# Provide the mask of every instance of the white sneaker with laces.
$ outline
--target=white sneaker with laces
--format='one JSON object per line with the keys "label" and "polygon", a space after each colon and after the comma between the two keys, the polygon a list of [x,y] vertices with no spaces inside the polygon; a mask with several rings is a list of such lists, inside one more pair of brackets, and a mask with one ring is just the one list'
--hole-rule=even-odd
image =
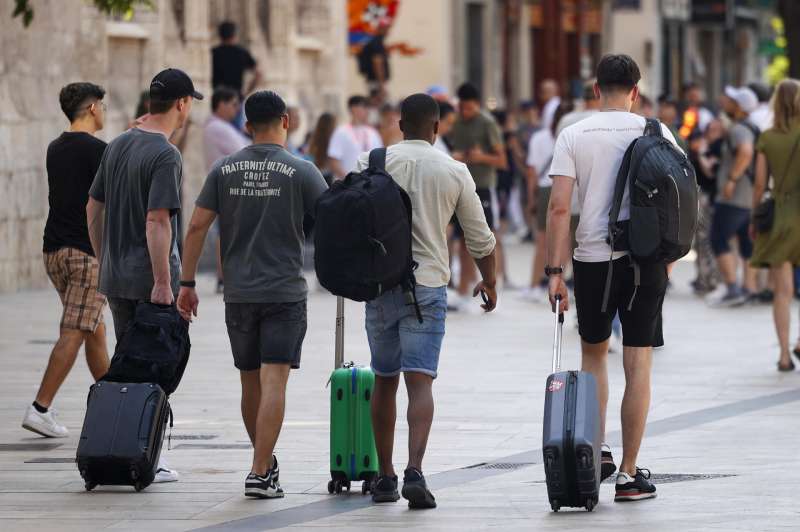
{"label": "white sneaker with laces", "polygon": [[32,404],[27,407],[25,416],[22,423],[22,427],[28,430],[46,437],[55,438],[63,438],[68,437],[69,433],[68,429],[57,421],[55,411],[51,409],[44,413],[38,412]]}
{"label": "white sneaker with laces", "polygon": [[153,483],[161,483],[176,482],[180,479],[177,471],[170,469],[165,460],[160,457],[155,476]]}

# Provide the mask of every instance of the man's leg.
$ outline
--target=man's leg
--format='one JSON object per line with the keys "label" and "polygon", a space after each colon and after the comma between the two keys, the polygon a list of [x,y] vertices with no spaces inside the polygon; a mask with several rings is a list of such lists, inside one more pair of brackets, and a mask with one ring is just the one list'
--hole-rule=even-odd
{"label": "man's leg", "polygon": [[80,348],[84,341],[85,332],[74,329],[61,329],[59,339],[53,349],[35,401],[44,408],[49,408],[57,392],[73,366]]}
{"label": "man's leg", "polygon": [[623,457],[619,470],[634,477],[636,473],[636,462],[644,433],[650,402],[650,380],[652,361],[652,347],[631,347],[625,346],[623,350],[623,362],[626,380],[626,386],[621,409],[623,449]]}
{"label": "man's leg", "polygon": [[290,370],[290,364],[263,364],[260,371],[261,397],[256,420],[256,437],[254,457],[251,472],[263,477],[272,463],[273,451],[282,427],[285,409],[285,392]]}
{"label": "man's leg", "polygon": [[85,337],[85,353],[88,367],[95,381],[97,381],[107,373],[109,368],[109,359],[106,338],[106,329],[105,324],[101,322],[97,327],[93,333],[87,333]]}
{"label": "man's leg", "polygon": [[261,391],[260,370],[252,370],[248,371],[240,371],[240,377],[242,390],[241,397],[241,406],[240,404],[242,418],[250,440],[254,447],[256,442],[256,432],[257,419],[261,398]]}
{"label": "man's leg", "polygon": [[458,288],[459,294],[464,297],[470,297],[472,289],[476,280],[476,267],[467,247],[463,235],[461,235],[459,243],[459,256],[461,273]]}
{"label": "man's leg", "polygon": [[605,441],[607,410],[609,391],[607,365],[609,341],[607,340],[601,343],[591,344],[584,341],[581,342],[582,352],[582,370],[591,373],[594,377],[596,381],[600,420],[601,441]]}
{"label": "man's leg", "polygon": [[379,475],[392,477],[396,475],[392,461],[396,419],[396,395],[399,383],[399,375],[390,377],[375,376],[375,385],[371,402],[371,414],[379,465]]}
{"label": "man's leg", "polygon": [[433,378],[427,374],[415,372],[406,372],[404,375],[409,401],[407,412],[407,419],[409,427],[409,459],[407,468],[414,468],[422,472],[422,462],[425,452],[434,414],[434,403],[432,393]]}

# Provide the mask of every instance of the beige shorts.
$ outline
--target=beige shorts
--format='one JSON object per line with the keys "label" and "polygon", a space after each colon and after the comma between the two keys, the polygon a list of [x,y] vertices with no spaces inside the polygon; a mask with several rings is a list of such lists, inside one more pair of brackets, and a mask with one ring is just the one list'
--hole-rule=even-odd
{"label": "beige shorts", "polygon": [[44,253],[44,262],[47,273],[58,293],[63,305],[63,312],[60,327],[64,329],[72,329],[90,332],[94,332],[99,324],[103,322],[103,311],[106,301],[105,297],[98,292],[99,276],[99,264],[95,258],[79,250],[72,248],[63,248],[57,251]]}

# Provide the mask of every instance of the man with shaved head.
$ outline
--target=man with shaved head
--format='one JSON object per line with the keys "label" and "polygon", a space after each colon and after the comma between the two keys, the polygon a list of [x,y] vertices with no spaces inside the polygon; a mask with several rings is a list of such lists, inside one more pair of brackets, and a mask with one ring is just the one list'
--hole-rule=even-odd
{"label": "man with shaved head", "polygon": [[[396,393],[402,371],[408,393],[409,459],[404,474],[403,497],[407,499],[411,508],[434,508],[436,503],[426,484],[422,471],[422,463],[433,418],[432,384],[437,375],[439,355],[444,335],[447,306],[446,288],[450,278],[446,230],[452,216],[456,214],[464,231],[467,246],[484,279],[474,288],[473,296],[483,293],[486,313],[496,306],[495,239],[487,223],[474,181],[466,166],[433,147],[439,129],[440,107],[433,98],[424,94],[414,94],[402,102],[400,126],[405,140],[386,149],[386,170],[409,195],[412,203],[412,255],[419,266],[415,273],[417,281],[416,293],[423,319],[422,323],[418,322],[412,306],[406,305],[403,292],[399,287],[366,304],[366,327],[371,353],[371,365],[377,379],[372,400],[372,417],[379,463],[379,476],[373,492],[373,501],[381,503],[399,501],[398,482],[392,461],[396,414]],[[358,163],[358,171],[368,168],[368,154],[364,153]]]}

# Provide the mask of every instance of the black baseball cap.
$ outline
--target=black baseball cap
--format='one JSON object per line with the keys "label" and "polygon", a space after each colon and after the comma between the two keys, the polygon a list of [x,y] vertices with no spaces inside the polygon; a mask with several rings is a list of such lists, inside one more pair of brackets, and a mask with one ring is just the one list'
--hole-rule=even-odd
{"label": "black baseball cap", "polygon": [[203,100],[203,95],[195,90],[192,80],[185,72],[179,69],[169,68],[158,73],[151,81],[149,92],[151,99],[166,101],[179,99],[188,96],[198,100]]}

